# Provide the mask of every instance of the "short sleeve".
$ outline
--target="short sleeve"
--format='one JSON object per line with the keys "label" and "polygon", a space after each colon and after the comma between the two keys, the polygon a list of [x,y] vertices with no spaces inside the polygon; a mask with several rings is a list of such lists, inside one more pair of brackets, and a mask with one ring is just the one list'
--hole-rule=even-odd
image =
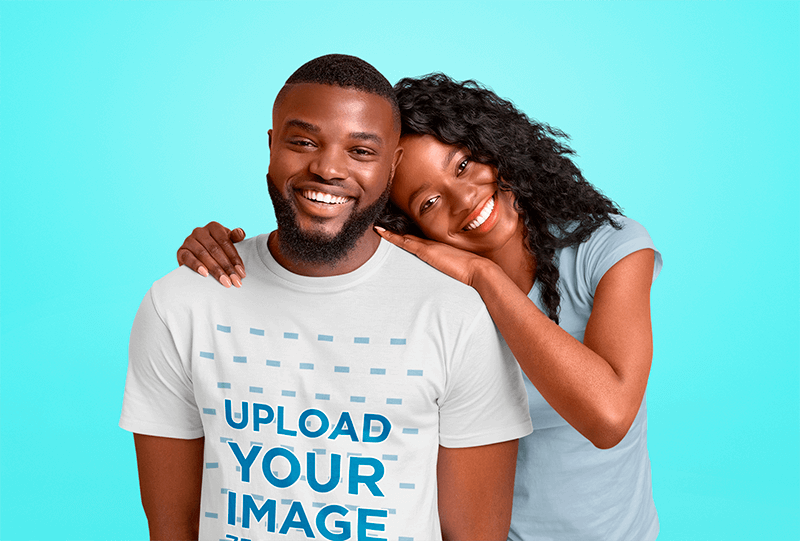
{"label": "short sleeve", "polygon": [[448,377],[445,394],[439,406],[440,416],[440,444],[445,447],[459,448],[486,445],[520,438],[532,432],[532,428],[526,393],[520,369],[509,349],[497,331],[487,311],[483,307],[470,327],[464,331],[465,340],[456,350]]}
{"label": "short sleeve", "polygon": [[190,366],[182,361],[172,335],[168,328],[157,312],[151,290],[146,295],[140,306],[133,324],[129,346],[129,360],[120,425],[125,430],[141,434],[182,439],[195,439],[203,436],[203,427],[193,393]]}
{"label": "short sleeve", "polygon": [[585,275],[588,281],[589,291],[594,292],[605,273],[618,262],[626,256],[643,249],[652,249],[655,253],[655,261],[653,273],[653,282],[660,272],[663,265],[661,253],[655,248],[653,241],[645,228],[634,220],[619,215],[612,218],[623,227],[619,230],[609,225],[605,225],[594,232],[590,239],[579,247],[579,259],[585,262]]}

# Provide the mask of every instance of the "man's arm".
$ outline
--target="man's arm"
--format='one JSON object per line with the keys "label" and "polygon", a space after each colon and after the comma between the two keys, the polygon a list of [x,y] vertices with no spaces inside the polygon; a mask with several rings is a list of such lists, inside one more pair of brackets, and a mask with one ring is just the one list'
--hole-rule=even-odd
{"label": "man's arm", "polygon": [[476,447],[455,448],[439,447],[437,470],[438,486],[438,503],[443,539],[447,541],[506,541],[510,525],[518,440],[509,441]]}
{"label": "man's arm", "polygon": [[148,520],[150,540],[164,540],[185,541],[198,539],[203,461],[204,438],[193,439],[189,440],[134,434],[142,501],[144,510]]}

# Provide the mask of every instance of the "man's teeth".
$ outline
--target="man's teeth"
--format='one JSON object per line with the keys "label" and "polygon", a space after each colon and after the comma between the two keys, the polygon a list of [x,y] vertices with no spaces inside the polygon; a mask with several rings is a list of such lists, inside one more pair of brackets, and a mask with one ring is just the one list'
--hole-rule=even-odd
{"label": "man's teeth", "polygon": [[481,225],[482,225],[491,214],[493,210],[494,206],[494,195],[487,203],[482,210],[477,218],[464,227],[464,231],[469,231],[479,227]]}
{"label": "man's teeth", "polygon": [[342,204],[348,201],[349,198],[316,191],[307,190],[303,191],[303,196],[308,199],[313,201],[325,203],[330,204]]}

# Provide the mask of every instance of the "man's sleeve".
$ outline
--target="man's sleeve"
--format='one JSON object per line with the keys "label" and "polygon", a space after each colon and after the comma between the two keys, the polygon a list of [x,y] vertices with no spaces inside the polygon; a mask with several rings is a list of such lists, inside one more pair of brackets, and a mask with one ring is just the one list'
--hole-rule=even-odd
{"label": "man's sleeve", "polygon": [[460,340],[450,367],[445,395],[440,405],[440,445],[447,447],[469,447],[485,445],[520,438],[532,432],[532,428],[527,399],[520,368],[495,326],[486,309],[482,308],[470,326],[464,330],[464,340]]}
{"label": "man's sleeve", "polygon": [[184,439],[193,439],[204,436],[202,424],[194,396],[191,378],[191,366],[188,360],[181,359],[172,334],[156,310],[151,288],[141,304],[133,324],[129,347],[129,362],[120,425],[123,429],[139,434]]}

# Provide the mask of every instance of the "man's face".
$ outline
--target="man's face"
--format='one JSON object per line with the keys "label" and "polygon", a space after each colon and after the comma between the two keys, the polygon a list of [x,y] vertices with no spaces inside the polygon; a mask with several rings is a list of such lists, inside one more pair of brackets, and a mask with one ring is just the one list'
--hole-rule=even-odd
{"label": "man's face", "polygon": [[332,263],[344,257],[360,238],[371,232],[371,226],[385,204],[389,182],[401,153],[397,146],[399,135],[395,128],[391,105],[382,97],[357,90],[328,85],[303,83],[292,86],[273,110],[273,128],[270,132],[270,160],[268,183],[276,214],[280,246],[294,257],[312,263]]}

